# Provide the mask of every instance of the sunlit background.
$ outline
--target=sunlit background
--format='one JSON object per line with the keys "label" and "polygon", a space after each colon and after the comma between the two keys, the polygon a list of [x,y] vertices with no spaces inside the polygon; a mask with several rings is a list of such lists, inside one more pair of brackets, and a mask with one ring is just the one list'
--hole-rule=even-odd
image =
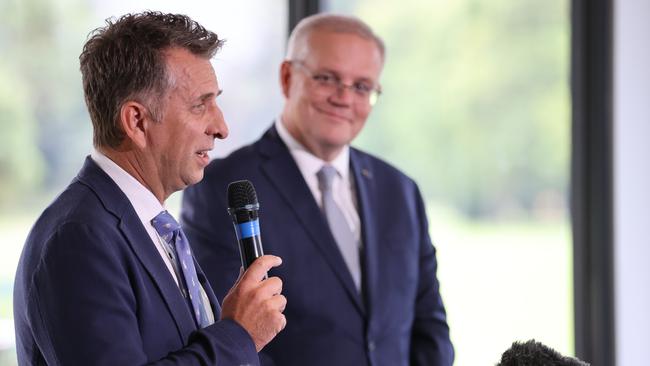
{"label": "sunlit background", "polygon": [[[384,91],[364,130],[354,144],[398,166],[418,182],[426,198],[432,238],[438,250],[439,277],[457,356],[456,365],[492,365],[513,341],[534,338],[568,355],[574,352],[571,230],[567,209],[570,139],[569,54],[570,25],[569,0],[416,1],[333,0],[322,3],[328,11],[357,15],[371,25],[387,44],[387,58],[381,81]],[[259,137],[281,110],[278,70],[287,36],[287,0],[211,1],[181,1],[3,0],[0,5],[0,231],[4,250],[0,256],[0,365],[15,365],[12,311],[12,289],[17,260],[30,227],[47,204],[70,182],[91,150],[91,125],[83,101],[78,58],[88,33],[109,17],[147,9],[186,13],[228,41],[213,62],[224,95],[220,100],[232,134],[226,141],[217,143],[213,156],[221,156]],[[167,204],[177,214],[180,194],[173,195]]]}

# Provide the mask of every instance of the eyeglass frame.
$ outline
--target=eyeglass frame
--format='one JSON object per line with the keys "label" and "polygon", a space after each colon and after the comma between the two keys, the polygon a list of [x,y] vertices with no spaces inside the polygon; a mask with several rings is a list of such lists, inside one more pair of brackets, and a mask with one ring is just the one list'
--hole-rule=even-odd
{"label": "eyeglass frame", "polygon": [[315,82],[321,87],[331,89],[331,92],[338,92],[344,89],[348,89],[358,96],[363,98],[370,106],[374,106],[382,92],[381,85],[377,84],[367,86],[369,90],[365,90],[359,87],[360,82],[356,82],[350,85],[344,83],[341,79],[335,72],[329,71],[316,72],[311,70],[303,60],[288,60],[287,62],[292,65],[297,65],[301,69]]}

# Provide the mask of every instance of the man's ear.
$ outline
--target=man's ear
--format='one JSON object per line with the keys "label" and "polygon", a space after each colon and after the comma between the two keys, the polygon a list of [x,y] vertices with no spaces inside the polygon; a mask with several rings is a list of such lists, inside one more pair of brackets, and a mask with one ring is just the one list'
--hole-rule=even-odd
{"label": "man's ear", "polygon": [[292,74],[291,63],[292,62],[284,60],[280,67],[280,81],[283,94],[285,98],[289,98],[289,92]]}
{"label": "man's ear", "polygon": [[131,142],[133,144],[139,148],[145,148],[147,144],[146,133],[147,124],[151,122],[147,109],[141,104],[135,101],[127,101],[121,106],[120,113],[120,124],[126,136]]}

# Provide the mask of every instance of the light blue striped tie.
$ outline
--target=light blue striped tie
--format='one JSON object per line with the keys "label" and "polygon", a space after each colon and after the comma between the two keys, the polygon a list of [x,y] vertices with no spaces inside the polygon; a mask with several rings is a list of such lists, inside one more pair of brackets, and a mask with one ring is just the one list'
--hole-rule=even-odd
{"label": "light blue striped tie", "polygon": [[333,181],[337,173],[335,168],[330,165],[324,165],[317,174],[319,184],[319,188],[322,194],[322,207],[332,233],[335,239],[347,267],[351,275],[357,290],[360,290],[361,280],[361,273],[359,257],[359,244],[346,219],[341,209],[334,200],[333,196],[332,187]]}
{"label": "light blue striped tie", "polygon": [[152,224],[160,236],[174,249],[175,257],[175,267],[180,270],[183,278],[179,279],[179,283],[182,293],[189,295],[189,300],[196,323],[201,329],[211,324],[201,296],[201,286],[198,280],[193,258],[188,241],[179,224],[167,211],[163,211],[152,220]]}

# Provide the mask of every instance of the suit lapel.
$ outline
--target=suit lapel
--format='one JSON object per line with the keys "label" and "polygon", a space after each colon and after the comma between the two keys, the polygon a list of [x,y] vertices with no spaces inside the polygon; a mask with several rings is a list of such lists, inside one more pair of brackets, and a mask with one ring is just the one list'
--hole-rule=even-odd
{"label": "suit lapel", "polygon": [[361,298],[355,287],[353,280],[326,222],[290,152],[281,140],[274,126],[266,132],[259,144],[260,153],[267,159],[262,163],[262,171],[283,199],[292,210],[301,225],[311,238],[317,249],[323,256],[359,311],[363,314],[364,310]]}
{"label": "suit lapel", "polygon": [[140,220],[135,213],[127,213],[121,217],[120,228],[127,238],[132,249],[149,274],[151,278],[158,288],[165,302],[177,325],[181,338],[185,339],[184,335],[189,335],[192,331],[196,330],[195,322],[189,310],[187,303],[183,297],[177,285],[173,279],[158,252],[151,241]]}
{"label": "suit lapel", "polygon": [[186,336],[196,329],[195,322],[181,293],[146,231],[132,206],[125,195],[106,173],[101,170],[92,159],[88,157],[77,179],[88,185],[98,196],[108,211],[120,218],[119,228],[127,239],[129,245],[150,276],[155,285],[158,289],[176,323],[181,339],[186,340]]}
{"label": "suit lapel", "polygon": [[350,153],[351,169],[354,177],[359,213],[361,224],[361,234],[363,249],[361,254],[362,262],[362,276],[364,300],[368,315],[368,324],[371,325],[373,317],[377,315],[377,306],[382,302],[377,298],[380,289],[379,282],[379,264],[378,257],[379,253],[377,233],[377,226],[375,222],[375,217],[372,213],[379,209],[377,197],[374,195],[375,189],[375,182],[373,176],[373,172],[356,150],[351,148]]}

